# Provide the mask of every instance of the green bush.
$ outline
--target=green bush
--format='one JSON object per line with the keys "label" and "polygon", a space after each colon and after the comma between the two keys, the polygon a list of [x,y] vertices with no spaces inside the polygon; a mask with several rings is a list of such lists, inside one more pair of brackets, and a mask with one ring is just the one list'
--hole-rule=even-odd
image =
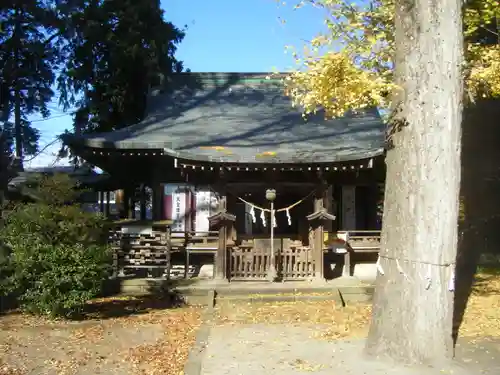
{"label": "green bush", "polygon": [[[43,199],[34,203],[18,205],[9,213],[0,237],[9,252],[0,266],[0,291],[2,295],[12,295],[16,297],[22,309],[29,312],[57,316],[67,316],[80,312],[87,301],[100,293],[111,269],[111,252],[106,242],[107,234],[106,222],[102,215],[82,211],[77,203],[70,204],[64,197],[65,191],[69,197],[74,192],[70,182],[60,177],[47,178],[49,183],[40,185],[41,196],[49,194],[42,190],[47,186],[54,186],[52,179],[58,179],[58,199],[54,199],[50,202]],[[61,183],[68,185],[66,191]]]}
{"label": "green bush", "polygon": [[105,243],[106,238],[105,221],[102,215],[83,211],[78,205],[65,205],[61,206],[42,203],[31,203],[18,206],[9,214],[5,223],[4,234],[5,241],[12,247],[29,243],[37,243],[57,245],[66,245],[70,246],[76,243],[85,244]]}

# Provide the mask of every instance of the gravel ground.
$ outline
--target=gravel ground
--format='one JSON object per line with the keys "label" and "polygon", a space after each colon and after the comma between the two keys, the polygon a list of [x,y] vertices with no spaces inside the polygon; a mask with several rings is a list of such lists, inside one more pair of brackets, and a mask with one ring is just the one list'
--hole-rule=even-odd
{"label": "gravel ground", "polygon": [[[317,337],[319,332],[326,327],[317,325],[289,325],[250,324],[248,325],[223,325],[212,328],[202,362],[201,375],[245,375],[262,374],[285,375],[301,374],[311,372],[319,374],[385,375],[450,374],[459,375],[461,368],[402,368],[391,364],[366,360],[362,355],[363,339],[328,341]],[[463,341],[457,349],[457,357],[460,363],[475,369],[461,372],[469,375],[500,373],[500,339],[481,339],[481,342]]]}

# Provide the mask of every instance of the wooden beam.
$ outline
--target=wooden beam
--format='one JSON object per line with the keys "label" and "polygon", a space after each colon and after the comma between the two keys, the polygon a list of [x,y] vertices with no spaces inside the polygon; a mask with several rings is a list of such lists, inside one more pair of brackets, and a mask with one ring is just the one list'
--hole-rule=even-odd
{"label": "wooden beam", "polygon": [[[264,182],[230,182],[226,185],[231,191],[244,192],[249,192],[260,191],[264,193],[267,188],[269,188],[270,183]],[[273,188],[278,190],[287,189],[314,189],[316,185],[315,183],[305,182],[276,182],[272,184]]]}

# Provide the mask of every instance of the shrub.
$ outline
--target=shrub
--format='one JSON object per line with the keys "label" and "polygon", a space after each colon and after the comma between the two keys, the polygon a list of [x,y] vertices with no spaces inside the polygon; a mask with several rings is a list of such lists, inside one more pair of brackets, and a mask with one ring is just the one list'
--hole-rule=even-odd
{"label": "shrub", "polygon": [[76,243],[86,244],[105,243],[106,239],[105,222],[104,218],[100,214],[88,212],[84,212],[79,206],[75,205],[61,206],[42,203],[30,203],[18,206],[9,214],[5,223],[4,234],[5,242],[9,243],[10,247],[23,245],[27,242],[39,243],[57,245],[72,245]]}
{"label": "shrub", "polygon": [[19,304],[25,311],[53,316],[68,316],[80,312],[88,300],[96,296],[101,292],[104,281],[109,274],[109,256],[102,246],[75,244],[71,245],[63,244],[54,245],[44,244],[26,245],[13,248],[11,267],[11,274],[7,283],[8,291],[18,296]]}
{"label": "shrub", "polygon": [[[88,300],[98,295],[101,291],[104,283],[109,275],[111,263],[111,252],[106,242],[107,234],[106,221],[102,215],[82,211],[78,204],[69,202],[64,196],[66,191],[70,197],[74,192],[73,188],[67,180],[67,187],[58,184],[57,198],[50,201],[42,199],[34,203],[18,205],[9,213],[0,237],[10,252],[0,266],[0,276],[3,280],[0,284],[2,295],[15,295],[22,309],[29,312],[57,316],[68,316],[79,312]],[[43,191],[46,186],[54,186],[53,176],[46,185],[42,183],[38,188],[39,196],[49,196],[49,192]]]}

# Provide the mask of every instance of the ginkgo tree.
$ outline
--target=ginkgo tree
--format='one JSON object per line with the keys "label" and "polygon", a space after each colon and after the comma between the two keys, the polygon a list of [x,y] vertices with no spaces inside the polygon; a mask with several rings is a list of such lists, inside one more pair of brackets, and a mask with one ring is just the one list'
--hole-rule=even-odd
{"label": "ginkgo tree", "polygon": [[375,356],[386,355],[399,361],[412,363],[437,362],[453,356],[453,334],[455,271],[457,249],[461,160],[461,126],[463,106],[485,97],[500,97],[500,8],[498,0],[470,0],[464,4],[462,0],[369,0],[353,2],[344,0],[309,0],[296,5],[298,9],[307,3],[327,10],[326,31],[312,40],[305,53],[295,55],[300,68],[285,78],[285,89],[295,104],[303,107],[305,116],[322,108],[329,117],[341,116],[348,111],[374,106],[390,109],[386,158],[387,170],[380,255],[373,309],[373,317],[366,348],[368,353]]}
{"label": "ginkgo tree", "polygon": [[[334,117],[342,115],[346,110],[356,110],[367,106],[390,107],[392,96],[388,94],[395,89],[393,72],[395,51],[395,31],[394,27],[395,7],[395,0],[374,0],[353,2],[346,0],[306,0],[295,5],[296,10],[308,4],[325,9],[327,15],[325,19],[326,31],[316,36],[302,53],[292,52],[300,68],[293,72],[285,81],[286,91],[296,104],[304,108],[305,114],[312,113],[320,108],[325,110],[326,114]],[[480,97],[500,97],[500,15],[500,2],[496,0],[468,0],[464,12],[464,30],[466,59],[463,70],[467,99],[473,101]]]}

